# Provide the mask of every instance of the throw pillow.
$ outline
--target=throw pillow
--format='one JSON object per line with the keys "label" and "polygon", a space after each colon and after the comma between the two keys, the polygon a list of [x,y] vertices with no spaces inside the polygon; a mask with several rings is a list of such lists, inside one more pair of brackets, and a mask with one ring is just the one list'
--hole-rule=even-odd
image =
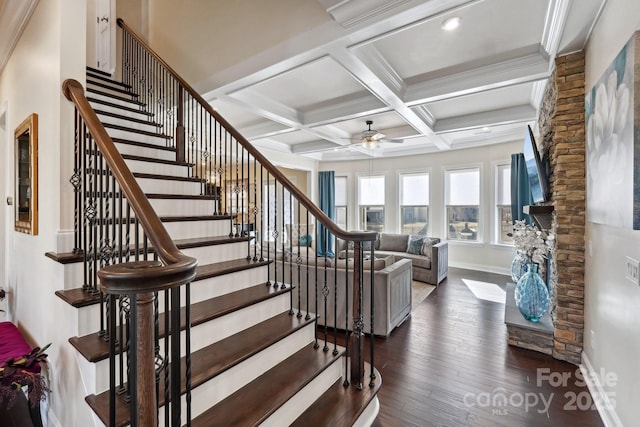
{"label": "throw pillow", "polygon": [[408,235],[395,234],[381,233],[380,237],[379,250],[384,251],[405,252],[408,244]]}
{"label": "throw pillow", "polygon": [[409,236],[407,248],[406,252],[411,254],[422,255],[422,249],[424,238],[425,237],[410,235],[412,236]]}
{"label": "throw pillow", "polygon": [[306,247],[311,246],[313,240],[313,236],[307,234],[307,235],[300,236],[299,241],[299,246],[301,246]]}
{"label": "throw pillow", "polygon": [[429,257],[431,256],[431,249],[433,245],[440,243],[441,239],[439,238],[435,238],[425,237],[423,241],[422,250],[422,255]]}

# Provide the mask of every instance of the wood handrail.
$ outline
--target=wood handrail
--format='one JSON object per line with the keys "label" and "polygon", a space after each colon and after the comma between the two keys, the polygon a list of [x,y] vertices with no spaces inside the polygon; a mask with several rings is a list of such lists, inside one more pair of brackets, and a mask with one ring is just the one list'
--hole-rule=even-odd
{"label": "wood handrail", "polygon": [[363,241],[371,241],[375,240],[377,233],[373,231],[347,231],[342,229],[332,220],[313,202],[301,191],[287,179],[285,175],[279,170],[214,109],[171,67],[139,36],[119,17],[116,24],[126,31],[151,55],[163,66],[184,89],[236,139],[249,153],[292,194],[296,197],[301,204],[321,223],[334,235],[344,240]]}
{"label": "wood handrail", "polygon": [[86,97],[83,86],[76,80],[68,79],[63,82],[63,93],[68,100],[74,103],[83,120],[126,197],[128,202],[152,244],[162,263],[152,262],[116,264],[100,270],[99,274],[106,293],[132,293],[156,291],[181,284],[187,283],[195,277],[196,259],[187,256],[178,249],[131,172]]}

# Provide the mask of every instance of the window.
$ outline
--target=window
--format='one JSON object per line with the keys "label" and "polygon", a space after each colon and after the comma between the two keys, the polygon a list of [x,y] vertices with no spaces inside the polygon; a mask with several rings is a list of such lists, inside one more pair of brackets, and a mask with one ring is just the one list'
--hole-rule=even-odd
{"label": "window", "polygon": [[509,234],[513,232],[512,225],[511,202],[511,192],[510,188],[511,172],[510,165],[506,164],[500,164],[496,166],[496,208],[495,215],[497,235],[496,242],[500,244],[513,244],[513,239]]}
{"label": "window", "polygon": [[282,187],[282,185],[274,183],[264,184],[263,198],[263,206],[267,206],[267,209],[263,209],[263,231],[264,229],[263,237],[264,241],[277,241],[278,243],[287,242],[286,229],[282,224],[290,224],[295,218],[291,203],[292,200],[290,192]]}
{"label": "window", "polygon": [[428,229],[429,181],[429,173],[408,173],[406,174],[400,174],[399,184],[400,188],[400,232],[403,234],[427,235]]}
{"label": "window", "polygon": [[360,224],[360,229],[363,230],[383,231],[384,225],[385,176],[368,176],[366,177],[359,177],[359,202]]}
{"label": "window", "polygon": [[472,241],[478,241],[479,225],[480,173],[480,168],[466,168],[466,169],[445,170],[445,194],[446,214],[448,231],[447,234],[449,240]]}
{"label": "window", "polygon": [[348,181],[346,176],[335,176],[335,199],[336,219],[335,221],[338,226],[347,231],[347,223],[348,213],[347,209],[348,203]]}

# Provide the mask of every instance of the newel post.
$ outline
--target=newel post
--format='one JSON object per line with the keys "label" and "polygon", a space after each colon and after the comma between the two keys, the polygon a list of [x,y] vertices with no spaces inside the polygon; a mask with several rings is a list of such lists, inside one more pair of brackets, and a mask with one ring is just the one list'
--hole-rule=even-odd
{"label": "newel post", "polygon": [[157,414],[157,402],[155,390],[155,368],[154,345],[154,321],[153,304],[154,296],[153,292],[146,292],[137,295],[136,302],[138,316],[136,326],[137,345],[136,354],[136,369],[137,375],[136,388],[138,409],[136,414],[137,426],[142,427],[155,427],[158,425]]}
{"label": "newel post", "polygon": [[362,289],[363,271],[361,248],[361,241],[354,241],[354,248],[353,290],[352,308],[353,318],[353,332],[350,336],[351,360],[351,381],[355,383],[358,390],[362,390],[364,378],[364,347],[363,332],[364,328],[363,307],[363,294]]}

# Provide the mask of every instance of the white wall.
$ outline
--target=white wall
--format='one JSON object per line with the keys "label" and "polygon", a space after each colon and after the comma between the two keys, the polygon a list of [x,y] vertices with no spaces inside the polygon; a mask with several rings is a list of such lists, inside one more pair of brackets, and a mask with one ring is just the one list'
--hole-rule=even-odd
{"label": "white wall", "polygon": [[512,247],[494,244],[493,208],[495,195],[494,170],[496,162],[503,161],[510,162],[510,154],[522,151],[523,140],[509,143],[476,148],[404,157],[380,158],[368,160],[341,162],[321,162],[318,170],[334,170],[337,175],[348,175],[349,197],[349,228],[358,229],[357,206],[357,180],[359,175],[376,174],[385,175],[385,232],[399,233],[399,224],[398,209],[393,208],[399,204],[398,183],[398,173],[425,170],[430,171],[430,208],[429,235],[442,238],[446,237],[446,224],[444,212],[444,168],[468,165],[481,166],[481,197],[482,201],[480,222],[484,231],[478,243],[449,241],[449,262],[450,266],[508,274],[514,253]]}
{"label": "white wall", "polygon": [[[329,31],[342,31],[318,1],[282,0],[218,0],[179,2],[179,8],[174,0],[149,0],[149,40],[155,51],[188,82],[203,93],[240,76],[249,74],[288,57],[293,53],[305,51],[323,42],[317,34],[311,32],[325,25]],[[205,85],[199,85],[204,78],[210,80]]]}
{"label": "white wall", "polygon": [[[52,342],[49,352],[49,375],[52,391],[49,403],[62,426],[89,425],[93,416],[84,400],[85,394],[77,367],[75,351],[66,340],[77,333],[76,313],[53,293],[64,287],[60,266],[44,256],[44,252],[57,250],[59,234],[71,223],[73,216],[73,197],[68,180],[72,172],[71,161],[73,157],[73,110],[61,91],[62,81],[70,76],[83,80],[85,62],[86,0],[49,0],[39,2],[23,34],[0,77],[0,105],[6,105],[6,127],[11,131],[32,112],[39,115],[38,133],[39,183],[39,234],[35,236],[18,233],[8,226],[5,232],[9,247],[7,253],[7,287],[9,291],[9,315],[33,344],[41,346]],[[3,187],[2,201],[5,214],[13,219],[13,207],[6,206],[3,199],[12,195],[13,181],[13,168],[3,169],[2,173],[9,184]],[[6,157],[13,160],[13,143],[7,144]]]}
{"label": "white wall", "polygon": [[[584,352],[596,372],[604,371],[616,375],[616,381],[601,381],[605,391],[613,394],[616,404],[615,411],[623,426],[637,425],[640,414],[640,372],[638,361],[640,357],[640,287],[625,279],[625,256],[640,259],[640,232],[587,222],[586,231],[587,252],[585,262],[585,339]],[[609,0],[592,34],[586,49],[586,67],[585,82],[588,93],[620,50],[636,30],[640,29],[640,3],[626,0]],[[638,87],[636,87],[636,100],[638,96]]]}

